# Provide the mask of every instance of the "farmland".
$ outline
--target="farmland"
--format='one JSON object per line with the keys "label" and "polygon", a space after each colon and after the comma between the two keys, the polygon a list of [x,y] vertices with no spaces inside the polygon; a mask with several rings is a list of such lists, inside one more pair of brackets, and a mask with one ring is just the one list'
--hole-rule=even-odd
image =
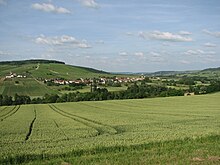
{"label": "farmland", "polygon": [[0,82],[0,93],[2,93],[2,95],[6,95],[13,96],[17,93],[18,94],[26,95],[34,97],[40,97],[46,94],[55,94],[60,93],[56,90],[54,90],[48,87],[42,83],[39,82],[32,78],[14,78],[16,79],[11,79]]}
{"label": "farmland", "polygon": [[220,160],[220,123],[220,104],[219,106],[220,93],[215,94],[186,97],[172,97],[147,99],[125,100],[90,102],[64,103],[38,105],[4,106],[0,107],[0,160],[1,164],[27,163],[34,164],[61,164],[65,162],[72,164],[160,164],[168,163],[171,164],[196,164],[200,163],[207,164],[218,164]]}
{"label": "farmland", "polygon": [[[69,87],[69,85],[63,85],[57,84],[53,86],[47,84],[46,81],[59,80],[70,80],[72,81],[78,79],[89,79],[108,76],[113,77],[117,74],[112,74],[102,71],[91,68],[67,65],[67,64],[61,62],[44,60],[26,60],[28,61],[23,60],[23,61],[0,62],[0,95],[6,95],[14,97],[16,93],[20,95],[26,95],[32,97],[42,97],[46,94],[56,94],[67,93],[71,92],[64,89],[65,87]],[[109,87],[111,91],[126,90],[126,87],[119,88]],[[90,91],[90,87],[84,87],[86,88],[79,91],[86,92]],[[139,76],[123,75],[116,75],[118,76],[135,77]],[[14,77],[10,77],[11,74]]]}

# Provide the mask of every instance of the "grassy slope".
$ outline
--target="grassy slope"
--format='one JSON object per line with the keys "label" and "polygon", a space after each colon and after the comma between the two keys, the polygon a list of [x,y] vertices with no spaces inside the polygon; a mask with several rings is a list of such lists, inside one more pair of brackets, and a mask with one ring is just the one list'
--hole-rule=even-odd
{"label": "grassy slope", "polygon": [[[92,69],[72,66],[68,65],[51,63],[52,64],[31,64],[15,65],[11,65],[3,64],[5,65],[0,65],[0,78],[3,77],[0,81],[0,94],[14,96],[15,92],[21,95],[27,95],[35,97],[38,96],[42,96],[46,93],[50,94],[53,93],[60,93],[55,89],[53,89],[40,82],[36,81],[36,78],[41,78],[45,79],[54,78],[64,78],[69,80],[73,80],[79,78],[90,78],[102,76],[115,76],[110,74]],[[28,74],[28,79],[18,79],[7,80],[3,81],[3,78],[11,72],[18,74],[26,74],[27,70],[30,74]],[[19,81],[19,84],[15,84],[15,80]]]}
{"label": "grassy slope", "polygon": [[[1,122],[0,128],[1,132],[0,141],[1,145],[0,158],[3,162],[8,161],[17,162],[34,161],[29,164],[60,164],[63,162],[68,162],[72,164],[199,164],[218,164],[220,156],[220,133],[219,129],[220,111],[219,101],[220,97],[220,93],[208,95],[187,97],[176,97],[148,99],[107,101],[54,104],[57,108],[55,112],[47,105],[23,105],[16,114]],[[20,134],[21,131],[25,132],[27,124],[33,117],[32,110],[36,109],[37,117],[30,140],[24,143],[24,139],[25,133]],[[26,116],[26,118],[20,120],[21,116]]]}
{"label": "grassy slope", "polygon": [[32,71],[31,72],[34,77],[52,78],[63,78],[71,80],[73,79],[82,78],[90,78],[97,77],[105,75],[109,75],[107,74],[105,74],[93,72],[89,70],[82,68],[72,66],[68,65],[58,64],[40,64],[39,68],[37,71],[36,69]]}
{"label": "grassy slope", "polygon": [[207,77],[213,79],[219,79],[220,75],[220,68],[209,68],[211,69],[206,69],[199,71],[187,74],[182,74],[185,75],[190,76],[194,76]]}
{"label": "grassy slope", "polygon": [[[28,79],[20,79],[5,80],[4,82],[2,78],[0,81],[0,94],[14,96],[15,92],[21,95],[28,95],[34,97],[38,96],[42,96],[46,93],[50,94],[55,93],[59,94],[60,92],[56,89],[58,88],[49,87],[42,83],[41,83],[35,79],[40,78],[46,79],[55,78],[64,78],[68,80],[74,80],[80,78],[90,78],[104,76],[115,76],[115,75],[106,73],[101,71],[98,71],[93,69],[73,66],[61,64],[52,63],[50,64],[34,64],[12,65],[0,65],[0,77],[4,77],[10,73],[11,72],[24,75],[28,73],[25,72],[27,71],[31,74],[28,74]],[[121,88],[109,88],[110,91],[125,90],[123,89],[127,89],[123,87]],[[89,91],[91,91],[90,90],[89,86],[88,88],[82,90],[82,92]],[[20,82],[19,84],[15,84],[15,80]],[[118,76],[126,76],[124,75],[116,75]],[[128,76],[130,75],[125,75]]]}
{"label": "grassy slope", "polygon": [[[106,76],[110,74],[104,73],[98,73],[101,71],[91,70],[88,68],[84,68],[73,66],[61,64],[57,64],[51,63],[52,64],[33,64],[15,65],[0,65],[0,76],[3,77],[11,72],[19,74],[23,74],[27,71],[31,72],[31,75],[34,77],[49,78],[63,78],[70,79],[85,78],[96,77],[106,75]],[[39,69],[38,66],[38,65],[39,65]]]}
{"label": "grassy slope", "polygon": [[[4,95],[14,96],[15,94],[16,93],[22,95],[26,95],[34,97],[40,97],[47,93],[48,94],[58,94],[58,91],[52,89],[47,87],[45,84],[39,82],[32,78],[16,78],[12,79],[6,80],[2,82],[0,82],[0,93]],[[20,82],[17,85],[16,81]]]}

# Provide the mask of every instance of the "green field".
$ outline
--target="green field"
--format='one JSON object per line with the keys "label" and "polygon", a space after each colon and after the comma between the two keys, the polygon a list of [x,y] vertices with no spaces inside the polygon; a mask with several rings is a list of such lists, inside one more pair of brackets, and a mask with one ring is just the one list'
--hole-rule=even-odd
{"label": "green field", "polygon": [[[17,65],[13,64],[0,64],[0,94],[5,95],[11,96],[13,97],[16,93],[20,95],[27,95],[33,97],[41,97],[47,94],[60,94],[60,90],[64,87],[60,86],[58,87],[56,86],[50,86],[50,87],[43,83],[43,80],[48,79],[58,79],[75,80],[81,78],[86,78],[103,77],[107,76],[112,77],[114,76],[131,77],[131,75],[116,75],[97,70],[94,69],[81,67],[62,64],[52,63],[33,63],[29,64],[23,64]],[[5,76],[10,75],[10,73],[15,73],[18,75],[26,75],[28,78],[17,78],[5,79]],[[115,91],[124,90],[127,88],[125,87],[118,88],[110,87],[109,88],[110,91]],[[89,92],[91,87],[86,87],[78,91],[82,92]],[[69,93],[69,91],[61,91],[64,93]],[[17,80],[20,83],[16,83]],[[132,76],[135,77],[137,76]]]}
{"label": "green field", "polygon": [[0,82],[0,94],[5,95],[11,96],[13,97],[16,93],[20,95],[25,95],[35,97],[41,97],[45,95],[46,94],[58,94],[59,92],[48,87],[43,83],[36,80],[32,78],[15,78],[11,79],[8,79]]}
{"label": "green field", "polygon": [[220,160],[220,107],[219,103],[220,97],[220,93],[200,96],[159,98],[149,99],[90,102],[66,103],[44,105],[26,105],[18,106],[0,107],[0,164],[13,164],[18,163],[41,164],[63,164],[67,163],[74,164],[199,164],[219,164]]}
{"label": "green field", "polygon": [[[63,78],[69,80],[74,80],[80,78],[91,78],[103,76],[111,76],[109,77],[118,76],[126,76],[122,75],[112,74],[98,70],[97,70],[90,68],[81,67],[62,64],[49,63],[47,64],[43,63],[39,64],[37,63],[35,64],[30,64],[14,65],[0,64],[0,77],[5,77],[5,76],[10,74],[10,72],[23,75],[29,75],[29,77],[40,78],[48,79],[53,78]],[[126,77],[130,77],[132,76],[127,74]]]}

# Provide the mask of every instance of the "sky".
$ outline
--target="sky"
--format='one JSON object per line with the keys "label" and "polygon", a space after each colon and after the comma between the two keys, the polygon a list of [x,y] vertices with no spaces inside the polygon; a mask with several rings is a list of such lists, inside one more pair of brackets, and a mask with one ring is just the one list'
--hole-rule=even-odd
{"label": "sky", "polygon": [[0,61],[32,59],[52,59],[62,61],[68,64],[93,68],[111,72],[149,72],[165,70],[196,70],[214,67],[220,67],[220,0],[24,0],[20,1],[16,0],[0,0]]}

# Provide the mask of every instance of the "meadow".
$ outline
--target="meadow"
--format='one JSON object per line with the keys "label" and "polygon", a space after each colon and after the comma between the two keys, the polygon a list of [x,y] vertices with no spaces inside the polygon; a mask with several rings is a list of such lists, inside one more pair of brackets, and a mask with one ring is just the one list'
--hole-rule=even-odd
{"label": "meadow", "polygon": [[55,103],[57,104],[4,106],[0,107],[0,164],[17,164],[21,163],[28,164],[111,164],[219,164],[220,160],[220,107],[219,103],[220,97],[220,93],[206,95],[183,97],[172,97],[145,99],[123,100],[118,100],[91,102]]}

